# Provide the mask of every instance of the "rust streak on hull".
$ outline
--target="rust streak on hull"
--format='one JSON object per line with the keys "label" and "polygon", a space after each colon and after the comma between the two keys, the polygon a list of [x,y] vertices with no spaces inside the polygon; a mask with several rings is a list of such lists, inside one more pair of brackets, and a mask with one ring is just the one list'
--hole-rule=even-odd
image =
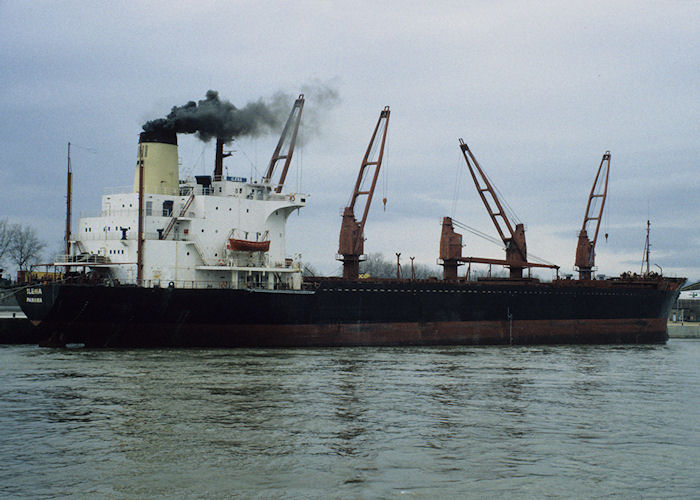
{"label": "rust streak on hull", "polygon": [[95,347],[133,346],[137,347],[174,346],[192,347],[197,346],[232,347],[330,347],[347,346],[466,345],[616,343],[662,343],[667,340],[666,319],[606,319],[602,320],[547,320],[513,321],[401,323],[275,325],[271,324],[241,325],[181,324],[158,324],[107,325],[103,323],[53,324],[47,334],[52,336],[52,340],[44,345],[62,345],[89,340],[89,345]]}

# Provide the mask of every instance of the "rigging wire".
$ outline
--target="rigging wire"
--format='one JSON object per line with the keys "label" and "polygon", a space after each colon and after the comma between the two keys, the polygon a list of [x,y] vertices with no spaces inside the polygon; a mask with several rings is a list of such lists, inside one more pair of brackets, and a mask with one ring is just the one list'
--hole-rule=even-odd
{"label": "rigging wire", "polygon": [[245,151],[241,148],[239,143],[239,146],[238,151],[240,151],[249,163],[251,168],[251,178],[250,180],[252,181],[254,171],[255,175],[260,176],[260,175],[255,165]]}
{"label": "rigging wire", "polygon": [[[507,201],[501,192],[496,185],[488,175],[482,168],[481,170],[482,176],[486,179],[493,189],[494,192],[503,207],[506,216],[509,220],[515,224],[519,224],[523,222],[512,207]],[[476,165],[472,166],[476,169]],[[468,162],[472,162],[469,159]],[[476,188],[479,189],[479,186]]]}
{"label": "rigging wire", "polygon": [[203,169],[205,167],[205,163],[204,159],[207,147],[207,143],[202,143],[200,152],[197,158],[190,165],[190,167],[184,167],[184,173],[187,175],[192,175],[200,165]]}
{"label": "rigging wire", "polygon": [[467,225],[459,221],[452,220],[454,226],[467,231],[477,236],[498,246],[505,251],[504,245],[502,241],[483,232],[477,229]]}
{"label": "rigging wire", "polygon": [[[498,246],[503,250],[505,250],[505,247],[502,241],[487,234],[475,228],[469,226],[459,221],[453,220],[453,225],[459,228],[469,232],[490,242]],[[546,260],[531,253],[528,253],[528,260],[539,263],[550,265],[556,265],[551,262]]]}
{"label": "rigging wire", "polygon": [[507,216],[513,223],[518,224],[522,223],[521,219],[518,216],[515,211],[505,198],[502,193],[488,175],[484,171],[484,175],[488,180],[502,205],[503,206]]}
{"label": "rigging wire", "polygon": [[453,196],[450,216],[454,221],[454,215],[456,212],[457,203],[459,198],[460,186],[461,181],[462,177],[463,161],[460,160],[456,165],[455,174],[455,178]]}
{"label": "rigging wire", "polygon": [[539,263],[555,266],[555,264],[531,253],[528,253],[528,261],[533,261]]}

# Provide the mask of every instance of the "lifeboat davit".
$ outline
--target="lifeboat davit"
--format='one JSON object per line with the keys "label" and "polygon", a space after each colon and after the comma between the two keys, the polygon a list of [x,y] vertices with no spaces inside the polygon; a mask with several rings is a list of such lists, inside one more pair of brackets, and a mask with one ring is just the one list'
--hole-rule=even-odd
{"label": "lifeboat davit", "polygon": [[234,251],[261,252],[265,252],[269,251],[270,244],[270,240],[264,241],[252,241],[230,238],[228,248]]}

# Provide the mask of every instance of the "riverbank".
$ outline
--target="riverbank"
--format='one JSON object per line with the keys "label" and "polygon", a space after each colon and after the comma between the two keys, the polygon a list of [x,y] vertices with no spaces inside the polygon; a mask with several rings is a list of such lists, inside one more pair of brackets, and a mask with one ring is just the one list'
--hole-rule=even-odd
{"label": "riverbank", "polygon": [[700,322],[668,322],[668,333],[670,338],[689,339],[700,339]]}

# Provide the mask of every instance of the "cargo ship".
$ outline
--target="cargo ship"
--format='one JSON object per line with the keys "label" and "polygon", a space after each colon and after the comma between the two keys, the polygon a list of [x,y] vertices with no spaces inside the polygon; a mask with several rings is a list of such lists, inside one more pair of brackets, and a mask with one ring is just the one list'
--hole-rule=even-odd
{"label": "cargo ship", "polygon": [[[284,182],[293,153],[304,101],[303,94],[294,103],[265,174],[260,180],[223,175],[225,138],[217,138],[213,175],[179,179],[177,131],[166,127],[146,129],[140,136],[133,188],[104,193],[100,215],[80,218],[75,234],[71,231],[70,212],[71,177],[69,156],[66,250],[53,264],[66,270],[62,279],[29,284],[18,291],[17,299],[28,318],[41,329],[46,346],[78,344],[90,347],[297,347],[585,343],[665,343],[667,317],[685,279],[669,278],[650,272],[595,280],[593,254],[601,215],[587,209],[577,251],[578,279],[559,278],[557,265],[528,262],[523,224],[512,226],[494,190],[464,141],[459,141],[469,169],[506,249],[505,260],[462,257],[462,236],[454,231],[455,220],[445,217],[439,246],[443,277],[429,279],[360,277],[358,268],[364,257],[364,229],[381,164],[389,121],[389,107],[382,110],[361,165],[351,202],[342,215],[338,257],[343,265],[343,277],[305,277],[300,254],[286,254],[286,218],[306,205],[307,194],[284,191]],[[503,265],[511,270],[508,278],[471,278],[471,264]],[[523,274],[533,267],[555,268],[558,277],[547,283]],[[598,187],[605,155],[588,202],[604,199]],[[594,239],[588,239],[587,228],[597,222]],[[468,265],[466,275],[458,272],[461,265]]]}

